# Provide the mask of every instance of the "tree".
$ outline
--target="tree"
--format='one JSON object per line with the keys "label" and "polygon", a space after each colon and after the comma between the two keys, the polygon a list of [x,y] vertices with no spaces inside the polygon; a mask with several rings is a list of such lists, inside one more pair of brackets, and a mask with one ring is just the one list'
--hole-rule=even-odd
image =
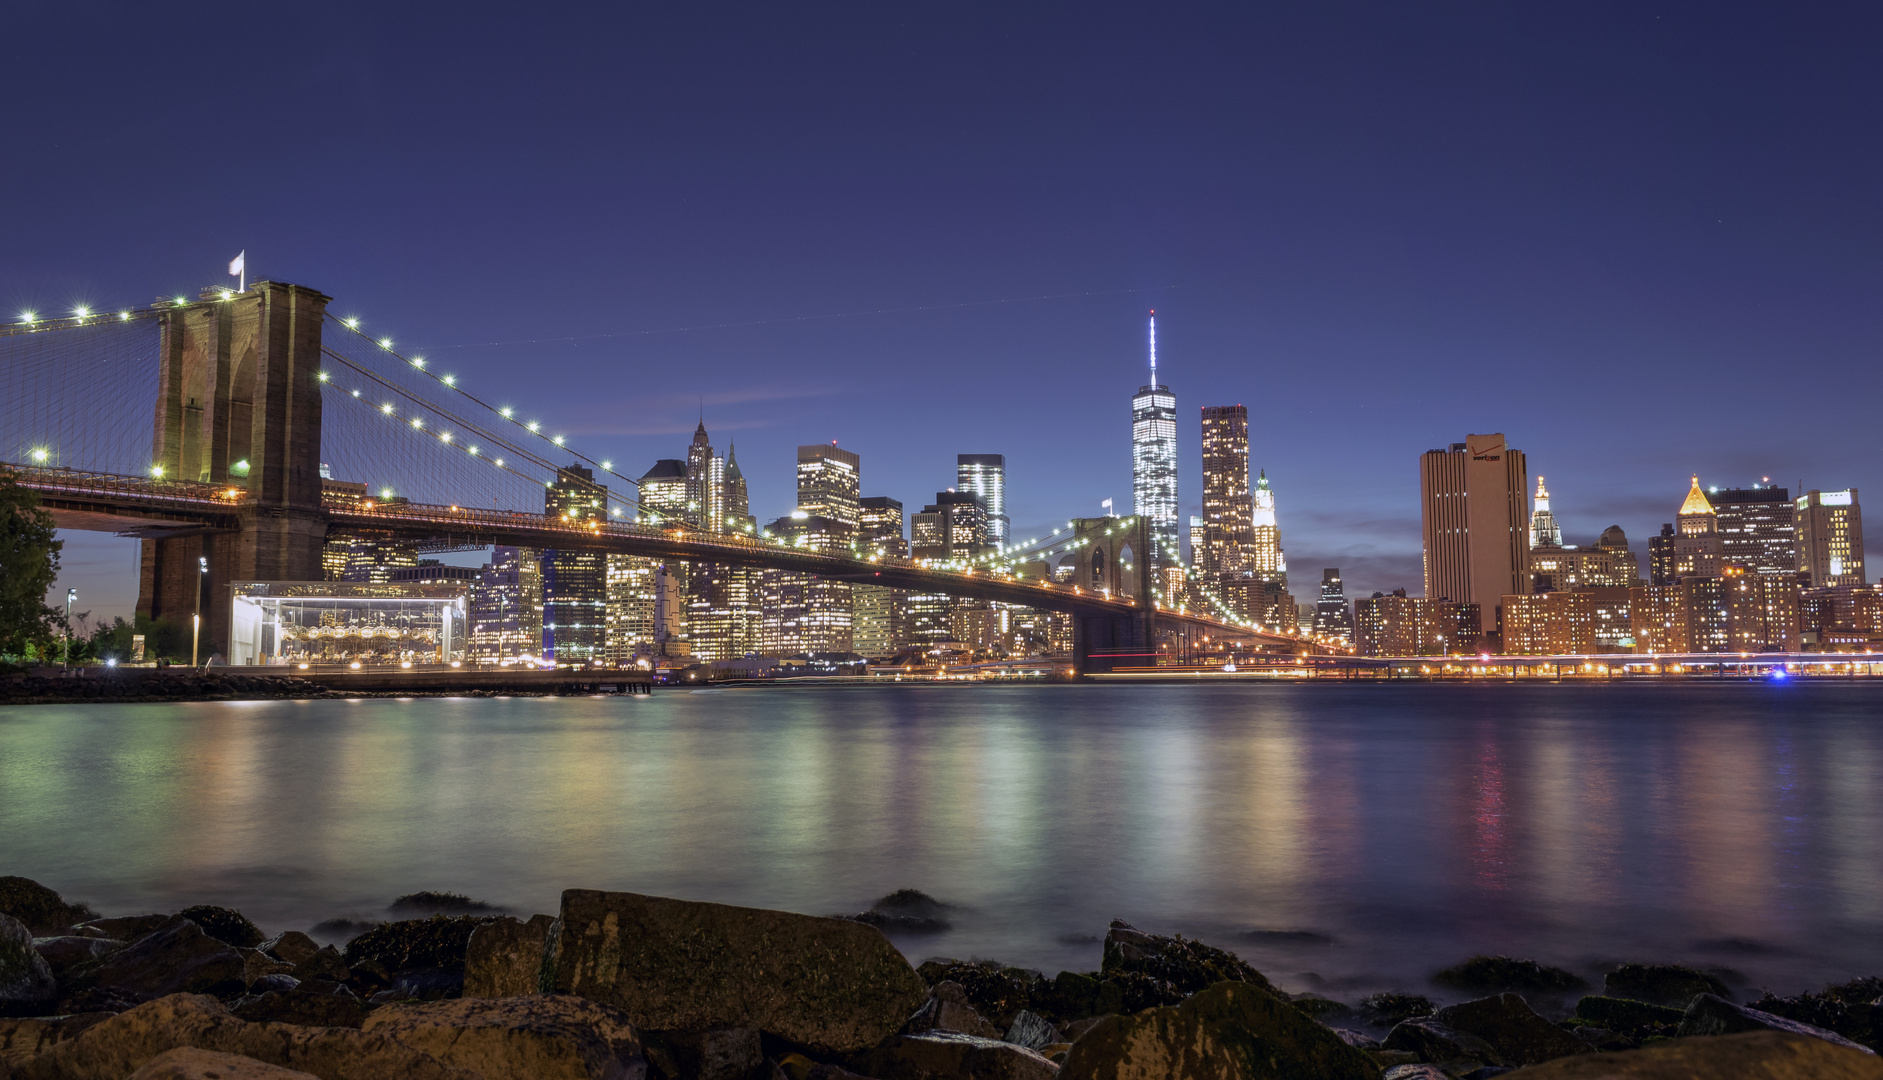
{"label": "tree", "polygon": [[57,540],[53,515],[39,506],[35,494],[19,485],[16,475],[0,469],[0,656],[44,656],[58,634],[61,616],[58,610],[45,604],[45,596],[56,580],[63,541]]}

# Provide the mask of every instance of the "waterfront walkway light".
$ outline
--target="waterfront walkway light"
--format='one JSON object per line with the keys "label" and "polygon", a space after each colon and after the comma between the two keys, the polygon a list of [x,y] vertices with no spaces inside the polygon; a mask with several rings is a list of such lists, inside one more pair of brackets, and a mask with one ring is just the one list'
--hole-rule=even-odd
{"label": "waterfront walkway light", "polygon": [[207,573],[207,560],[205,556],[199,556],[199,576],[196,594],[195,614],[193,616],[192,645],[192,668],[197,667],[199,650],[202,593]]}

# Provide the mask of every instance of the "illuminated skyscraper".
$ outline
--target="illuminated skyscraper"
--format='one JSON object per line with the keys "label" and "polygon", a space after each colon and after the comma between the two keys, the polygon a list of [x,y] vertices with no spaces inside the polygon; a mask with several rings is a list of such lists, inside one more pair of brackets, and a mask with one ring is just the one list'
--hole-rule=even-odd
{"label": "illuminated skyscraper", "polygon": [[1344,640],[1351,643],[1354,631],[1352,613],[1345,595],[1339,568],[1325,568],[1323,574],[1320,597],[1315,607],[1312,628],[1316,635]]}
{"label": "illuminated skyscraper", "polygon": [[1708,499],[1716,512],[1723,557],[1728,564],[1741,566],[1760,575],[1783,576],[1797,572],[1796,525],[1792,502],[1787,488],[1756,484],[1749,488],[1708,491]]}
{"label": "illuminated skyscraper", "polygon": [[726,519],[725,531],[746,535],[755,535],[755,521],[750,513],[747,485],[736,459],[736,447],[730,442],[724,468],[724,499]]}
{"label": "illuminated skyscraper", "polygon": [[[890,655],[908,643],[907,594],[902,590],[858,583],[852,589],[854,612],[853,648],[860,654],[874,657]],[[867,557],[906,557],[909,549],[904,533],[904,512],[899,500],[878,496],[861,498],[861,534],[859,538],[860,553]]]}
{"label": "illuminated skyscraper", "polygon": [[[604,554],[587,551],[547,550],[542,555],[543,609],[542,657],[565,666],[585,666],[602,658],[606,631],[606,563]],[[546,514],[553,523],[571,523],[606,517],[607,488],[595,483],[592,471],[577,464],[558,469],[557,478],[546,491]]]}
{"label": "illuminated skyscraper", "polygon": [[1673,523],[1663,523],[1659,534],[1650,538],[1648,542],[1650,574],[1648,582],[1650,586],[1658,587],[1676,584],[1679,576],[1675,573],[1676,562],[1674,552],[1676,538]]}
{"label": "illuminated skyscraper", "polygon": [[624,666],[633,662],[637,654],[652,654],[655,637],[655,577],[657,562],[647,557],[609,553],[606,557],[605,660],[609,666]]}
{"label": "illuminated skyscraper", "polygon": [[1545,487],[1544,478],[1539,475],[1534,496],[1534,507],[1530,520],[1529,544],[1531,548],[1562,548],[1562,532],[1550,509],[1549,495]]}
{"label": "illuminated skyscraper", "polygon": [[720,533],[725,532],[725,460],[714,453],[702,420],[697,428],[688,452],[686,478],[688,520],[709,532]]}
{"label": "illuminated skyscraper", "polygon": [[639,496],[638,501],[642,508],[641,519],[646,524],[670,523],[676,520],[686,520],[689,499],[687,462],[675,459],[660,459],[638,481]]}
{"label": "illuminated skyscraper", "polygon": [[[910,554],[913,559],[933,562],[962,564],[986,552],[987,519],[986,510],[979,497],[969,493],[950,490],[937,493],[935,502],[924,507],[923,512],[910,516]],[[907,599],[908,631],[912,643],[931,645],[953,639],[955,628],[954,611],[959,606],[955,598],[940,593],[913,593]]]}
{"label": "illuminated skyscraper", "polygon": [[[848,582],[788,570],[766,569],[760,573],[761,618],[758,632],[760,647],[768,655],[785,656],[801,653],[848,654],[854,649],[852,585]],[[795,546],[814,551],[848,553],[855,529],[834,520],[800,511],[771,523],[767,533]]]}
{"label": "illuminated skyscraper", "polygon": [[1467,441],[1424,453],[1420,461],[1425,597],[1474,605],[1480,631],[1487,634],[1498,630],[1498,610],[1502,596],[1529,593],[1526,460],[1523,453],[1507,447],[1503,434],[1467,435]]}
{"label": "illuminated skyscraper", "polygon": [[1191,558],[1196,569],[1205,576],[1240,575],[1247,570],[1254,551],[1255,541],[1248,473],[1249,440],[1247,408],[1242,405],[1203,407],[1202,412],[1202,448],[1203,476],[1201,546],[1193,526]]}
{"label": "illuminated skyscraper", "polygon": [[798,508],[813,517],[821,518],[845,533],[844,546],[855,536],[860,522],[860,461],[857,454],[839,448],[833,443],[802,445],[797,448],[797,486]]}
{"label": "illuminated skyscraper", "polygon": [[[693,655],[705,660],[737,659],[757,648],[756,575],[748,568],[717,563],[692,563],[687,574],[687,635]],[[744,480],[734,460],[716,455],[702,422],[695,432],[687,460],[687,492],[689,517],[708,533],[748,532],[751,519],[747,511]]]}
{"label": "illuminated skyscraper", "polygon": [[1719,576],[1722,566],[1722,546],[1717,527],[1716,513],[1698,484],[1696,474],[1690,489],[1677,514],[1674,547],[1674,578]]}
{"label": "illuminated skyscraper", "polygon": [[1285,588],[1287,584],[1287,569],[1285,555],[1280,539],[1274,494],[1263,470],[1258,476],[1253,496],[1253,542],[1250,561],[1250,571],[1257,580],[1280,583]]}
{"label": "illuminated skyscraper", "polygon": [[959,490],[980,497],[988,516],[988,542],[1001,546],[1009,544],[1010,524],[1005,509],[1005,475],[1004,454],[959,454],[957,460],[957,486]]}
{"label": "illuminated skyscraper", "polygon": [[937,493],[936,502],[925,507],[922,513],[914,515],[911,521],[911,556],[919,560],[965,562],[985,553],[987,545],[988,523],[986,508],[978,497],[970,493],[951,490]]}
{"label": "illuminated skyscraper", "polygon": [[472,589],[469,616],[472,660],[479,663],[498,663],[538,655],[542,639],[542,586],[537,552],[527,548],[495,546],[490,563],[484,565],[477,585]]}
{"label": "illuminated skyscraper", "polygon": [[1176,408],[1174,393],[1157,379],[1155,320],[1153,311],[1149,329],[1150,381],[1132,397],[1132,429],[1134,513],[1147,517],[1153,550],[1150,554],[1153,568],[1181,564],[1178,507]]}
{"label": "illuminated skyscraper", "polygon": [[1866,578],[1860,508],[1857,488],[1838,491],[1809,491],[1795,501],[1798,554],[1797,569],[1808,573],[1810,587],[1865,585]]}

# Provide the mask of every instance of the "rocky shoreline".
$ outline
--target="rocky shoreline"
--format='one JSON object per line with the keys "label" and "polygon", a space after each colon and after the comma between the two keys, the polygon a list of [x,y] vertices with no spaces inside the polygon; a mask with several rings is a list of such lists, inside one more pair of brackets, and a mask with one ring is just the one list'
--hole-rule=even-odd
{"label": "rocky shoreline", "polygon": [[517,919],[465,898],[421,892],[394,902],[394,914],[427,914],[378,924],[327,923],[309,929],[344,942],[324,945],[306,931],[267,937],[241,913],[216,906],[107,918],[25,878],[0,878],[0,1080],[373,1080],[410,1076],[446,1080],[1050,1080],[1303,1078],[1337,1080],[1746,1076],[1883,1078],[1883,979],[1862,979],[1795,997],[1741,1001],[1713,974],[1673,965],[1619,964],[1596,989],[1572,972],[1505,957],[1476,957],[1434,977],[1468,999],[1444,1006],[1419,995],[1379,994],[1354,1003],[1286,993],[1229,951],[1112,922],[1098,971],[1046,974],[979,960],[930,959],[912,967],[879,928],[923,916],[932,900],[912,892],[894,894],[862,917],[827,918],[623,893],[566,890],[557,913]]}

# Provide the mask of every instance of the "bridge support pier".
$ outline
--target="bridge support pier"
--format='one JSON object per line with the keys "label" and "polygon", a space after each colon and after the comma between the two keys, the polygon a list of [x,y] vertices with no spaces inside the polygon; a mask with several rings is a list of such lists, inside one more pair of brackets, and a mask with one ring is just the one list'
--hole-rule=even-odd
{"label": "bridge support pier", "polygon": [[1074,614],[1073,619],[1073,667],[1076,675],[1107,673],[1119,668],[1155,666],[1158,662],[1154,616],[1148,611],[1140,610],[1127,614]]}
{"label": "bridge support pier", "polygon": [[[322,329],[328,297],[302,286],[260,281],[228,300],[208,300],[178,308],[163,315],[152,463],[165,477],[214,483],[245,491],[236,531],[144,540],[138,614],[188,626],[202,587],[201,657],[225,651],[234,581],[319,580],[326,525],[320,476]],[[201,574],[199,559],[207,559],[208,575]]]}

